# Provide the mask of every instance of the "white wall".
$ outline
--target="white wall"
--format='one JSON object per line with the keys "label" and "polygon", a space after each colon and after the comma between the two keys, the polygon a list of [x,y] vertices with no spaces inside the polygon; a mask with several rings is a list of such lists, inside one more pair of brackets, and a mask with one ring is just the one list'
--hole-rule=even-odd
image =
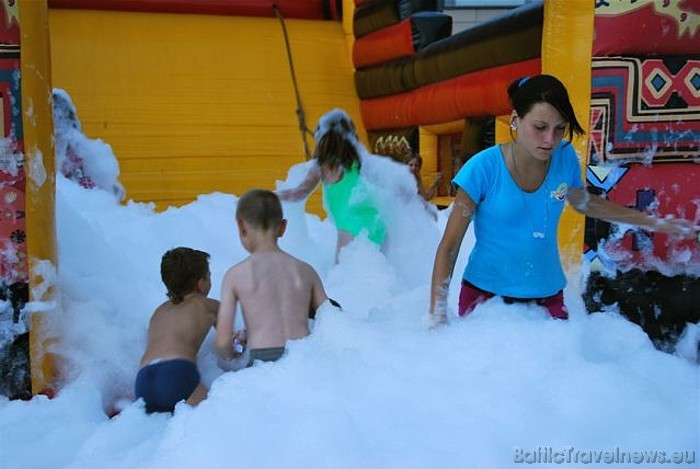
{"label": "white wall", "polygon": [[[446,0],[443,12],[453,17],[453,28],[452,33],[455,34],[464,30],[468,29],[493,17],[504,13],[512,9],[527,3],[531,3],[534,0],[487,0],[479,1],[468,0],[461,2],[465,5],[472,4],[479,4],[479,7],[470,8],[468,7],[451,7]],[[458,4],[461,0],[455,0]]]}
{"label": "white wall", "polygon": [[502,14],[509,10],[506,8],[478,8],[448,9],[447,8],[442,12],[453,17],[452,35],[470,28],[487,20],[495,16]]}

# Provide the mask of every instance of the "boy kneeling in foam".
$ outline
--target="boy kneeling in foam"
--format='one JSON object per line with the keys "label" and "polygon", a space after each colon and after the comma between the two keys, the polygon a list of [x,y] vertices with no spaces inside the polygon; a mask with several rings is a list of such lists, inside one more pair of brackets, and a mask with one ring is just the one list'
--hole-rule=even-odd
{"label": "boy kneeling in foam", "polygon": [[161,263],[161,277],[168,291],[169,300],[160,305],[152,315],[149,326],[147,348],[141,360],[141,367],[135,380],[135,396],[145,400],[147,412],[172,412],[179,401],[186,400],[189,405],[196,405],[207,396],[207,391],[201,383],[196,364],[196,357],[199,349],[210,329],[215,323],[219,302],[206,297],[212,287],[207,253],[184,247],[179,247],[164,253]]}
{"label": "boy kneeling in foam", "polygon": [[[277,240],[284,234],[286,223],[278,197],[271,191],[256,189],[248,192],[239,199],[236,212],[236,220],[242,245],[251,255],[229,269],[223,279],[215,340],[216,351],[221,358],[230,361],[241,357],[242,344],[246,343],[249,356],[242,366],[251,366],[255,360],[275,361],[284,354],[287,341],[304,337],[310,334],[308,322],[310,311],[314,312],[328,299],[319,276],[312,266],[279,249]],[[235,310],[240,301],[245,326],[244,330],[234,332]],[[224,368],[235,369],[239,366],[224,364]]]}

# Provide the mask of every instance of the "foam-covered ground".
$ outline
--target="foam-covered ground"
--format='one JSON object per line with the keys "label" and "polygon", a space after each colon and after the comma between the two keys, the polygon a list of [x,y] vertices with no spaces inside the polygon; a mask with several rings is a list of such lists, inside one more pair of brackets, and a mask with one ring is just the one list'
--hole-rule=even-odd
{"label": "foam-covered ground", "polygon": [[[426,318],[432,260],[448,212],[440,212],[437,222],[409,211],[390,223],[404,232],[383,254],[363,238],[355,241],[341,254],[339,265],[333,265],[335,234],[332,224],[304,213],[302,204],[284,206],[291,225],[281,247],[311,263],[320,273],[328,293],[342,304],[345,312],[323,311],[310,337],[292,343],[284,359],[225,374],[217,369],[210,338],[204,345],[198,361],[211,394],[197,409],[181,404],[173,415],[145,415],[141,402],[129,402],[151,312],[166,296],[159,277],[160,256],[169,248],[185,244],[211,253],[212,296],[218,298],[221,278],[226,269],[246,255],[239,242],[233,218],[237,197],[223,194],[202,195],[195,203],[158,213],[145,204],[118,205],[108,192],[85,190],[59,176],[57,202],[61,308],[53,314],[52,326],[62,336],[56,350],[67,358],[70,381],[53,401],[41,396],[27,402],[0,399],[0,464],[3,468],[163,468],[186,467],[401,468],[504,467],[552,450],[584,462],[602,452],[664,451],[671,458],[674,451],[698,451],[700,441],[699,367],[687,359],[656,351],[642,330],[613,312],[587,315],[579,298],[580,284],[574,272],[566,293],[572,320],[553,321],[537,308],[491,300],[468,317],[431,331]],[[468,232],[455,272],[462,271],[474,237]],[[450,293],[450,307],[456,309],[459,275],[455,276]],[[116,403],[123,411],[111,420],[104,413]]]}

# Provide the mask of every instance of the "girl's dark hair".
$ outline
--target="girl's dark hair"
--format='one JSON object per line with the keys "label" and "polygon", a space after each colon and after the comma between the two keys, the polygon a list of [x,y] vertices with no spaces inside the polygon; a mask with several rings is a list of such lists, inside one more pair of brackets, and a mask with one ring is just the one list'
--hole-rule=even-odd
{"label": "girl's dark hair", "polygon": [[338,164],[342,165],[345,169],[350,169],[355,162],[361,165],[357,148],[357,136],[355,128],[352,121],[338,113],[338,115],[333,115],[329,121],[324,123],[324,132],[317,141],[314,151],[313,157],[317,160],[319,165],[328,164],[333,166]]}
{"label": "girl's dark hair", "polygon": [[536,104],[543,102],[550,104],[560,113],[568,125],[569,140],[573,139],[574,133],[581,137],[585,132],[577,120],[565,86],[558,79],[550,75],[542,74],[531,77],[522,77],[512,82],[508,88],[508,94],[513,108],[520,117],[524,117],[532,108]]}
{"label": "girl's dark hair", "polygon": [[240,218],[255,228],[266,231],[271,228],[276,229],[281,224],[283,217],[283,213],[278,196],[272,191],[260,189],[254,189],[245,193],[238,201],[236,212],[236,218]]}
{"label": "girl's dark hair", "polygon": [[167,289],[167,296],[175,304],[183,302],[184,296],[195,291],[199,280],[207,277],[209,270],[209,254],[205,252],[185,247],[178,247],[168,251],[162,256],[161,265],[161,278]]}
{"label": "girl's dark hair", "polygon": [[412,160],[416,160],[418,163],[419,168],[422,168],[423,163],[423,159],[422,158],[419,154],[415,153],[416,154],[411,154],[406,160],[406,164],[410,163]]}

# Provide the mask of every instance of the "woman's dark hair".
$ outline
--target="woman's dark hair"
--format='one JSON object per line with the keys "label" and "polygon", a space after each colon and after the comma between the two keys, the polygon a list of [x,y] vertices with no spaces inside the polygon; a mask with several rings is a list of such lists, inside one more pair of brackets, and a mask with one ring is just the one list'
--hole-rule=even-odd
{"label": "woman's dark hair", "polygon": [[519,116],[523,117],[530,112],[533,106],[542,102],[548,103],[560,113],[568,125],[569,140],[573,139],[574,133],[580,136],[585,133],[583,129],[577,120],[565,86],[558,79],[550,75],[543,74],[530,77],[522,77],[512,82],[508,88],[508,94],[513,108]]}
{"label": "woman's dark hair", "polygon": [[178,247],[168,251],[162,256],[161,265],[161,278],[167,289],[167,296],[175,304],[182,302],[185,295],[195,292],[198,280],[207,278],[209,270],[208,260],[210,256],[205,252],[185,247]]}
{"label": "woman's dark hair", "polygon": [[313,156],[318,161],[319,165],[328,164],[333,166],[338,164],[342,165],[345,169],[350,169],[355,162],[361,165],[357,148],[357,134],[353,123],[344,111],[337,109],[326,114],[319,123],[319,127],[316,132],[317,140]]}

